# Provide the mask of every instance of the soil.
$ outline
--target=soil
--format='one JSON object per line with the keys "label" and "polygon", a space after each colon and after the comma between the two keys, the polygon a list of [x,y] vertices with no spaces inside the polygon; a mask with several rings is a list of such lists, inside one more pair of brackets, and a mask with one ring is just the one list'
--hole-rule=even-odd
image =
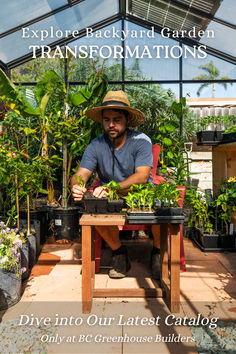
{"label": "soil", "polygon": [[97,199],[89,190],[85,192],[84,195],[84,199],[89,199],[94,198],[92,199]]}

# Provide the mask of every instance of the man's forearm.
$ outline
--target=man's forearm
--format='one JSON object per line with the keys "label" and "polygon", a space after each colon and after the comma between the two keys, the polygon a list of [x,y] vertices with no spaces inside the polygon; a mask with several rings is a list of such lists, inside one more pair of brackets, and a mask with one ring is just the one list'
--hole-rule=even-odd
{"label": "man's forearm", "polygon": [[87,170],[85,172],[85,169],[79,168],[76,173],[72,176],[71,181],[71,188],[74,185],[79,184],[79,181],[75,178],[79,176],[83,181],[85,186],[87,182],[88,181],[90,176],[93,173]]}
{"label": "man's forearm", "polygon": [[143,173],[134,173],[134,174],[130,176],[126,179],[118,183],[122,189],[128,189],[133,184],[143,184],[147,183],[148,179],[148,177],[147,176],[142,174]]}

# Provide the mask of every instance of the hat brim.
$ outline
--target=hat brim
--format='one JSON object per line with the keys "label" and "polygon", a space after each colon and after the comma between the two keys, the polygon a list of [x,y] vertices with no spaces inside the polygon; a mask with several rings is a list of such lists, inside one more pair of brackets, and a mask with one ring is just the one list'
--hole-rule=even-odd
{"label": "hat brim", "polygon": [[86,116],[98,123],[102,123],[102,111],[106,109],[114,109],[125,110],[129,112],[129,117],[128,126],[131,127],[136,127],[142,124],[145,120],[145,116],[140,110],[129,107],[118,105],[109,105],[105,106],[101,106],[86,110]]}

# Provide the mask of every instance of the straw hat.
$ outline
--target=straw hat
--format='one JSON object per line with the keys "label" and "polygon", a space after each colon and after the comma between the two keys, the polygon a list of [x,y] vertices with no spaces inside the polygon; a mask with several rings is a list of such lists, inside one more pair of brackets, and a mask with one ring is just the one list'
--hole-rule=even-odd
{"label": "straw hat", "polygon": [[139,126],[141,124],[145,121],[145,117],[143,113],[140,111],[136,109],[130,107],[130,103],[126,96],[125,92],[121,90],[117,91],[108,91],[103,100],[102,106],[97,107],[90,109],[87,110],[86,113],[87,116],[96,122],[101,123],[102,123],[102,110],[107,109],[120,109],[125,110],[129,112],[129,119],[128,126],[133,127]]}

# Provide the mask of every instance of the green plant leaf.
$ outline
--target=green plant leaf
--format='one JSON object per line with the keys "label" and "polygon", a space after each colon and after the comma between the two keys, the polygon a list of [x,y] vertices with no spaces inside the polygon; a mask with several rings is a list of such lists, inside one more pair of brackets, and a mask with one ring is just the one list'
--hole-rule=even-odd
{"label": "green plant leaf", "polygon": [[172,144],[172,140],[169,138],[166,137],[163,139],[163,143],[168,146],[171,146]]}

